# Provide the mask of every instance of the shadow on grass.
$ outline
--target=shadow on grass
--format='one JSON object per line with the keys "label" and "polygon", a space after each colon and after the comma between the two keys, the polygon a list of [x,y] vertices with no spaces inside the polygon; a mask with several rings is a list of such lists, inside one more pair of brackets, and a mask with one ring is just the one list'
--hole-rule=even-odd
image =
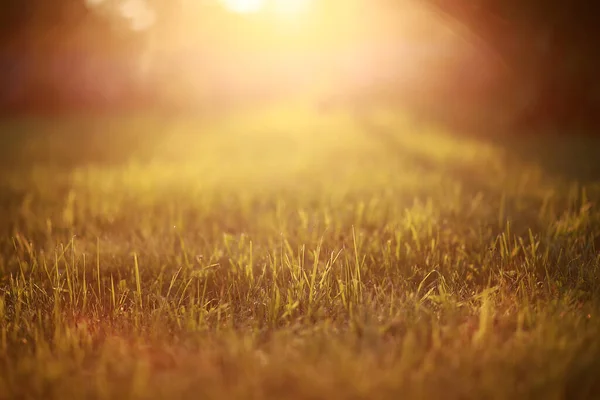
{"label": "shadow on grass", "polygon": [[34,117],[5,119],[0,122],[0,166],[4,168],[11,167],[19,168],[35,165],[71,168],[92,164],[101,165],[118,165],[126,163],[133,159],[140,160],[148,159],[159,145],[161,135],[165,129],[165,122],[160,118],[129,116],[79,116],[77,117]]}
{"label": "shadow on grass", "polygon": [[538,165],[547,173],[554,176],[581,183],[600,183],[600,137],[576,133],[554,134],[537,134],[493,136],[485,138],[506,150],[509,160],[522,161],[527,161]]}
{"label": "shadow on grass", "polygon": [[469,138],[493,145],[504,152],[507,163],[524,163],[538,165],[546,174],[573,182],[584,184],[600,182],[600,136],[596,128],[584,129],[525,129],[516,127],[491,130],[486,126],[469,126],[468,123],[450,122],[441,124],[447,127],[447,132],[457,133]]}

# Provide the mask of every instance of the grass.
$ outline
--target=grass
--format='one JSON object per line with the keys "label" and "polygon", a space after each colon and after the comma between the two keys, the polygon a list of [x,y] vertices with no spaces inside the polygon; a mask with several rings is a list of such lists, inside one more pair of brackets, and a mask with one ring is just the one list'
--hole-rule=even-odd
{"label": "grass", "polygon": [[[383,110],[365,121],[338,110],[317,115],[308,110],[280,110],[212,120],[98,117],[4,121],[0,201],[0,398],[120,398],[287,399],[506,398],[582,399],[600,396],[600,210],[600,179],[562,174],[536,158],[536,148],[522,158],[517,137],[508,144],[456,136]],[[538,148],[561,148],[561,165],[592,165],[595,155],[569,154],[569,138],[557,140],[541,137]]]}

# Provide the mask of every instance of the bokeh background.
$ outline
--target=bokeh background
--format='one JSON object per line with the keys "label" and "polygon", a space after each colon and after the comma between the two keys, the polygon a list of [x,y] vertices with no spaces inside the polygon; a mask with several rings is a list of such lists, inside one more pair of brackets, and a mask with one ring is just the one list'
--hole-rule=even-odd
{"label": "bokeh background", "polygon": [[266,1],[260,10],[251,13],[252,1],[234,3],[218,0],[55,0],[4,1],[0,7],[0,109],[4,114],[35,113],[111,112],[214,113],[287,101],[301,101],[325,108],[340,103],[366,107],[378,103],[394,104],[430,120],[461,126],[461,131],[490,131],[501,127],[510,132],[549,130],[594,132],[597,124],[599,89],[596,73],[599,62],[594,37],[598,35],[593,4],[579,0],[563,5],[560,1],[436,0],[320,0]]}

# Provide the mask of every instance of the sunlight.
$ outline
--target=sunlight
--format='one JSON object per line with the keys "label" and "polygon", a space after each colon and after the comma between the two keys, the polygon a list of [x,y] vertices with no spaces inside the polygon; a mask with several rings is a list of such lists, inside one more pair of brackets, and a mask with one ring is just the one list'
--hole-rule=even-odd
{"label": "sunlight", "polygon": [[311,0],[276,0],[274,3],[275,12],[280,15],[285,16],[291,16],[306,12],[310,6]]}
{"label": "sunlight", "polygon": [[118,16],[127,21],[129,28],[135,31],[145,31],[152,27],[156,21],[157,17],[156,12],[146,0],[124,0],[113,2],[106,0],[85,0],[85,5],[99,12],[114,16]]}
{"label": "sunlight", "polygon": [[263,8],[265,4],[265,0],[222,0],[224,6],[229,10],[236,13],[243,13],[241,14],[250,13],[254,13],[259,11]]}
{"label": "sunlight", "polygon": [[225,8],[232,12],[243,14],[255,13],[263,11],[273,12],[279,16],[291,16],[300,14],[308,10],[311,0],[221,0]]}
{"label": "sunlight", "polygon": [[142,31],[148,29],[154,24],[156,17],[154,10],[143,0],[126,0],[120,4],[119,9],[123,17],[127,18],[130,22],[131,29],[135,31]]}

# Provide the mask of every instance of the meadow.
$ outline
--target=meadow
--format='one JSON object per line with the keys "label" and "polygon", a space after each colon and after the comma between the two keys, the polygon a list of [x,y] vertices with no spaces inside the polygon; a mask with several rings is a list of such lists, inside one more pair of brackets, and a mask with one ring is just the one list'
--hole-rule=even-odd
{"label": "meadow", "polygon": [[567,135],[521,136],[463,135],[383,108],[361,119],[346,110],[315,111],[309,108],[281,109],[211,117],[110,116],[15,118],[0,122],[0,399],[509,399],[588,399],[600,397],[600,208],[600,138]]}

